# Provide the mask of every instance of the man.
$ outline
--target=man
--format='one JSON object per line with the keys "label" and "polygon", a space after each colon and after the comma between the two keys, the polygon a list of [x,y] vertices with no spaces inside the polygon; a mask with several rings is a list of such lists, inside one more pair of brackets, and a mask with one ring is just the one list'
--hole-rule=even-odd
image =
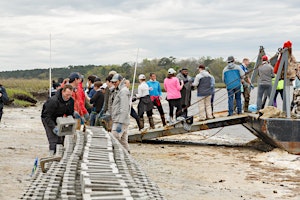
{"label": "man", "polygon": [[47,136],[49,144],[49,145],[50,154],[55,154],[56,152],[56,145],[59,144],[64,144],[64,136],[57,136],[58,130],[56,122],[57,117],[61,117],[66,116],[73,115],[74,111],[74,101],[72,97],[73,87],[69,84],[65,84],[57,93],[46,101],[43,106],[41,117]]}
{"label": "man", "polygon": [[152,102],[154,106],[156,106],[160,114],[161,119],[164,127],[165,125],[166,127],[166,122],[164,114],[164,111],[161,103],[162,93],[161,89],[160,84],[156,79],[156,74],[154,73],[150,73],[150,80],[147,81],[147,85],[148,85],[150,90],[149,91],[150,97]]}
{"label": "man", "polygon": [[213,118],[211,104],[211,97],[213,89],[214,84],[214,80],[210,74],[205,70],[205,66],[201,64],[199,67],[199,74],[197,74],[194,81],[191,85],[197,87],[197,93],[199,109],[199,121],[202,121],[207,119],[211,119]]}
{"label": "man", "polygon": [[263,96],[267,96],[270,100],[270,96],[272,89],[272,79],[274,76],[273,67],[269,64],[268,59],[269,58],[265,55],[263,56],[262,57],[262,67],[261,65],[258,69],[258,77],[259,75],[258,81],[258,85],[257,104],[257,109],[258,111],[263,108],[263,101],[262,103]]}
{"label": "man", "polygon": [[228,116],[234,115],[233,114],[234,107],[234,103],[233,99],[235,98],[237,105],[237,113],[240,114],[242,113],[241,98],[241,83],[243,82],[243,78],[245,74],[245,73],[241,68],[241,67],[235,64],[234,61],[235,61],[233,56],[229,56],[227,60],[228,65],[223,69],[222,78],[226,86],[228,95]]}
{"label": "man", "polygon": [[8,96],[7,95],[5,87],[4,88],[2,84],[0,84],[0,121],[1,123],[1,119],[3,114],[3,110],[4,104],[8,102],[9,100]]}
{"label": "man", "polygon": [[249,75],[247,74],[248,70],[248,65],[249,67],[250,62],[248,58],[244,58],[242,64],[240,66],[243,71],[244,71],[245,75],[243,83],[243,90],[244,104],[243,108],[244,112],[249,112],[248,109],[250,98],[250,93],[251,89],[253,86],[250,79]]}
{"label": "man", "polygon": [[180,74],[179,72],[176,77],[181,81],[185,82],[184,83],[183,87],[180,92],[182,97],[181,99],[182,113],[184,117],[187,117],[188,113],[188,108],[191,104],[191,97],[192,85],[191,85],[193,81],[192,76],[191,78],[188,74],[188,70],[187,68],[183,68],[180,70]]}
{"label": "man", "polygon": [[123,77],[119,74],[115,74],[112,78],[111,81],[114,85],[115,88],[113,101],[112,104],[112,110],[111,115],[113,124],[112,125],[112,133],[114,137],[118,139],[125,149],[129,152],[128,138],[128,134],[127,131],[130,120],[129,116],[130,112],[130,92],[129,90],[124,83]]}

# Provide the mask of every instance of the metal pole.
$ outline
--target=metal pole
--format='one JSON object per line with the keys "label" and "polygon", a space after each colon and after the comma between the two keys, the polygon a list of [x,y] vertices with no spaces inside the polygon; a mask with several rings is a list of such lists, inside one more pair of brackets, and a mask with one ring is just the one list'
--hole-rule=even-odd
{"label": "metal pole", "polygon": [[137,52],[135,66],[134,70],[134,74],[132,84],[132,89],[130,99],[130,110],[131,108],[133,95],[134,89],[135,79],[136,75],[136,71],[137,67],[138,57],[139,50],[138,48]]}

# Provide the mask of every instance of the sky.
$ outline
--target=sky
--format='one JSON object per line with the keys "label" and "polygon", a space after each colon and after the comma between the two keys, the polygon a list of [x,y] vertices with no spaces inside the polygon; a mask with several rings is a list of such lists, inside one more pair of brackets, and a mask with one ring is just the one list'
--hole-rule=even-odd
{"label": "sky", "polygon": [[99,65],[122,64],[126,62],[140,62],[144,59],[150,59],[174,56],[178,62],[182,59],[193,58],[197,59],[206,56],[217,58],[221,57],[225,59],[232,54],[240,62],[245,56],[255,63],[260,45],[264,47],[267,55],[273,56],[286,40],[290,40],[293,45],[293,55],[300,61],[300,1],[288,0],[246,0],[157,0],[9,0],[0,2],[0,71],[7,71],[27,69],[65,67],[71,65]]}

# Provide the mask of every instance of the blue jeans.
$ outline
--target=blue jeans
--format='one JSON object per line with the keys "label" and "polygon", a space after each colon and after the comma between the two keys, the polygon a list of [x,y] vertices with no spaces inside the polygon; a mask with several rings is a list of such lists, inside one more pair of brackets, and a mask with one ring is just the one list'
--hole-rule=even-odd
{"label": "blue jeans", "polygon": [[242,113],[241,95],[241,90],[240,92],[241,87],[240,86],[232,89],[227,89],[228,95],[228,114],[229,116],[233,115],[234,105],[234,96],[236,101],[237,107],[237,113],[240,114]]}

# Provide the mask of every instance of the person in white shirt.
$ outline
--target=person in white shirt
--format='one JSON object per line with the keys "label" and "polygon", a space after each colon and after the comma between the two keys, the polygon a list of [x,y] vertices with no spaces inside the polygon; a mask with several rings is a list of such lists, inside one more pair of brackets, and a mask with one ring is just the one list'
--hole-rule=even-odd
{"label": "person in white shirt", "polygon": [[150,128],[153,129],[155,128],[153,117],[152,118],[153,113],[152,108],[153,110],[153,104],[150,98],[149,91],[150,88],[149,87],[146,82],[146,77],[144,74],[140,74],[138,78],[140,83],[138,87],[138,92],[135,97],[139,99],[138,108],[138,115],[140,119],[140,125],[143,130],[144,126],[144,119],[143,117],[145,111],[149,120]]}

